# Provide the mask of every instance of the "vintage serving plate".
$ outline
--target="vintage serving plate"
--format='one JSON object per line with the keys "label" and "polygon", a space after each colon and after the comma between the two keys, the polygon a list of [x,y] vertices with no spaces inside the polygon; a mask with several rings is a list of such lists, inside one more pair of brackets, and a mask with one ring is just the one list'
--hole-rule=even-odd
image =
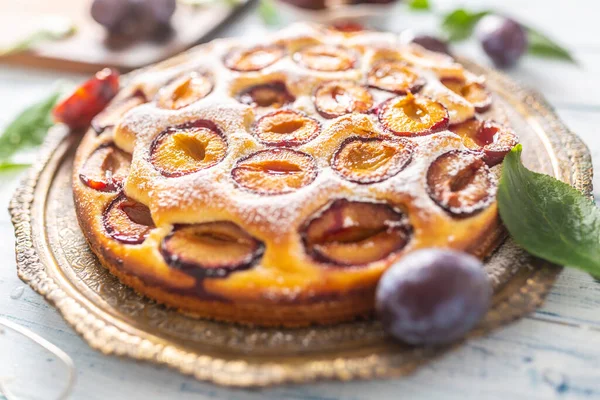
{"label": "vintage serving plate", "polygon": [[[200,379],[223,385],[247,387],[330,379],[350,380],[403,375],[456,346],[432,347],[411,347],[387,340],[377,321],[361,321],[330,326],[296,329],[258,328],[201,320],[166,308],[137,294],[121,284],[101,266],[90,250],[78,225],[73,203],[70,179],[74,153],[80,138],[71,135],[61,126],[51,130],[39,160],[28,174],[15,194],[10,207],[16,234],[17,265],[19,277],[51,302],[62,314],[68,323],[94,348],[108,354],[115,354],[169,366]],[[591,191],[592,165],[589,153],[584,144],[560,122],[551,108],[538,94],[517,84],[501,74],[476,65],[466,60],[458,60],[474,72],[488,76],[488,86],[507,111],[510,122],[519,135],[524,147],[524,162],[531,168],[557,177],[589,195]],[[496,292],[492,308],[470,337],[486,334],[530,313],[539,306],[561,269],[527,254],[509,239],[486,262],[486,269],[493,279]]]}

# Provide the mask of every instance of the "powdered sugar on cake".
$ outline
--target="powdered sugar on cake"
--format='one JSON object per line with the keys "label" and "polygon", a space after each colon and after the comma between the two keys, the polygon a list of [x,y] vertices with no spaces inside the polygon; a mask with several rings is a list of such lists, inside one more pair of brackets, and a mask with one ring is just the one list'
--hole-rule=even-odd
{"label": "powdered sugar on cake", "polygon": [[[150,100],[168,83],[185,73],[196,71],[208,75],[214,84],[210,94],[180,109],[161,109],[152,101],[128,111],[118,123],[113,133],[116,144],[127,152],[133,152],[131,172],[124,186],[126,195],[147,205],[157,226],[162,227],[178,224],[193,224],[215,221],[232,221],[254,236],[269,244],[300,242],[300,229],[307,219],[338,198],[364,202],[389,203],[405,212],[415,229],[415,238],[420,240],[427,235],[426,226],[433,223],[447,225],[448,235],[440,240],[422,242],[451,245],[456,242],[450,227],[455,223],[483,229],[466,217],[458,221],[435,203],[428,192],[426,178],[429,167],[440,155],[456,150],[467,150],[460,137],[446,129],[426,135],[402,138],[414,144],[410,161],[402,170],[383,177],[379,182],[364,184],[349,181],[331,168],[332,158],[343,142],[350,137],[399,139],[378,120],[377,110],[379,105],[398,94],[369,87],[374,109],[368,113],[351,113],[335,118],[326,119],[315,109],[314,90],[319,84],[331,80],[350,81],[365,85],[367,74],[376,61],[391,59],[406,60],[426,82],[419,94],[437,100],[445,105],[450,103],[459,105],[448,110],[450,123],[459,123],[477,116],[473,106],[466,100],[443,85],[439,79],[455,76],[461,79],[481,82],[481,78],[466,71],[451,58],[430,53],[416,45],[401,45],[394,34],[370,32],[348,34],[324,32],[325,28],[300,23],[255,43],[234,40],[221,40],[193,49],[177,58],[137,73],[128,83],[129,87],[141,88]],[[275,148],[262,142],[253,131],[257,119],[274,111],[268,107],[254,107],[240,103],[236,97],[242,90],[252,86],[283,81],[295,100],[281,108],[299,111],[320,123],[319,133],[310,141],[292,147],[312,157],[317,167],[317,176],[311,183],[286,193],[275,195],[258,194],[242,187],[232,179],[232,171],[239,160],[261,150]],[[205,120],[214,123],[225,140],[227,148],[224,158],[210,168],[175,177],[167,177],[158,172],[152,161],[152,146],[158,136],[167,129],[199,120]],[[283,57],[257,71],[235,71],[224,66],[224,59],[234,50],[273,44],[283,45],[287,49]],[[307,68],[294,59],[296,52],[316,44],[343,46],[350,51],[339,62],[351,62],[351,67],[338,71],[321,71]],[[268,55],[254,62],[267,62],[278,55]]]}

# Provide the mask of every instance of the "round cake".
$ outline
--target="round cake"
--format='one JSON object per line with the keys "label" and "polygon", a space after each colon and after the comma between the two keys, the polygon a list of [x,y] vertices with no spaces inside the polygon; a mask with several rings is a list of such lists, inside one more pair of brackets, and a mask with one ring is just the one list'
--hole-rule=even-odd
{"label": "round cake", "polygon": [[101,263],[126,285],[154,300],[202,317],[256,325],[298,326],[333,323],[372,315],[375,291],[380,275],[403,255],[420,248],[439,247],[462,250],[483,258],[491,252],[504,237],[495,201],[499,163],[517,141],[483,80],[446,55],[429,51],[415,44],[403,44],[395,34],[363,31],[348,32],[302,23],[255,42],[231,39],[213,41],[164,62],[129,75],[115,98],[93,121],[77,151],[73,174],[74,199],[82,231]]}

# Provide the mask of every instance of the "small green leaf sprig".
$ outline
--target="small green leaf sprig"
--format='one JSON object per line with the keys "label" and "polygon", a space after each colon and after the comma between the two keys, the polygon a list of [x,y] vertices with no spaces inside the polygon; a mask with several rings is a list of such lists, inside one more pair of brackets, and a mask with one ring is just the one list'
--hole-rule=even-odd
{"label": "small green leaf sprig", "polygon": [[266,25],[273,26],[277,26],[280,22],[280,18],[278,12],[277,7],[274,0],[260,0],[260,3],[258,7],[257,11],[260,17]]}
{"label": "small green leaf sprig", "polygon": [[429,0],[413,0],[409,1],[408,5],[411,10],[420,11],[426,11],[431,9],[431,4],[430,6]]}
{"label": "small green leaf sprig", "polygon": [[62,19],[57,19],[55,20],[50,20],[46,25],[39,28],[28,36],[5,48],[0,48],[0,56],[6,56],[26,51],[47,41],[54,41],[64,39],[76,33],[77,28],[70,20]]}
{"label": "small green leaf sprig", "polygon": [[[449,41],[459,41],[467,39],[472,36],[476,24],[486,15],[495,14],[490,10],[476,11],[471,11],[464,8],[458,8],[444,15],[442,20],[441,27]],[[521,24],[527,32],[528,46],[528,54],[541,57],[558,59],[574,63],[576,63],[575,59],[569,51],[551,39],[547,36],[531,27]]]}
{"label": "small green leaf sprig", "polygon": [[[458,8],[442,16],[441,28],[449,41],[459,41],[467,39],[472,36],[476,24],[486,15],[495,14],[493,10],[472,11],[465,8]],[[528,48],[528,54],[540,57],[551,58],[576,63],[575,59],[569,51],[546,35],[531,27],[521,24],[527,32]],[[275,26],[280,24],[280,20],[275,0],[261,0],[258,9],[258,14],[266,25]],[[433,7],[430,0],[408,0],[406,4],[410,10],[418,12],[428,11],[432,11]]]}
{"label": "small green leaf sprig", "polygon": [[4,130],[0,135],[0,172],[21,168],[28,165],[26,164],[14,162],[12,158],[16,153],[26,148],[38,146],[42,143],[48,131],[54,124],[52,117],[52,111],[61,95],[61,91],[57,90],[44,99],[28,107],[19,114]]}

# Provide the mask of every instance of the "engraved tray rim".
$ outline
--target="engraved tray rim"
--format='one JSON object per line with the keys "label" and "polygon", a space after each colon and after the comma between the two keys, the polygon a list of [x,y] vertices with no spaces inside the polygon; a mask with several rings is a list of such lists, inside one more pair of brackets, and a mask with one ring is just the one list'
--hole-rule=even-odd
{"label": "engraved tray rim", "polygon": [[[197,353],[150,334],[143,337],[133,335],[120,328],[121,321],[108,321],[97,316],[87,308],[84,297],[62,286],[60,282],[48,274],[47,268],[60,269],[56,264],[52,265],[52,257],[40,250],[36,245],[39,235],[44,236],[46,231],[36,232],[32,222],[34,199],[39,206],[40,200],[34,198],[39,185],[50,187],[60,163],[52,165],[53,153],[61,146],[73,147],[73,141],[60,126],[52,129],[40,151],[39,159],[24,177],[11,200],[9,208],[16,234],[16,256],[18,276],[57,308],[69,325],[75,329],[91,347],[107,354],[114,354],[165,365],[202,380],[226,386],[247,387],[261,387],[292,382],[301,383],[327,379],[344,380],[378,378],[406,375],[421,364],[457,346],[461,343],[440,347],[425,347],[412,349],[413,357],[407,361],[385,353],[362,354],[356,351],[327,358],[321,358],[300,362],[294,358],[251,361],[251,355],[240,354],[237,360]],[[553,170],[557,176],[588,195],[592,196],[592,160],[586,145],[559,120],[552,108],[540,94],[515,82],[503,73],[460,59],[467,68],[482,73],[502,87],[503,97],[510,97],[525,110],[530,109],[552,127],[551,139],[558,141],[568,154],[567,165],[561,165],[550,150],[552,146],[546,133],[542,130]],[[495,304],[486,317],[486,323],[472,332],[469,337],[479,336],[515,320],[533,311],[540,305],[562,268],[532,257],[531,265],[537,267],[524,279],[519,289]],[[44,172],[53,167],[49,182],[42,182]],[[535,117],[528,111],[526,117]],[[45,207],[46,197],[44,199],[41,207]]]}

